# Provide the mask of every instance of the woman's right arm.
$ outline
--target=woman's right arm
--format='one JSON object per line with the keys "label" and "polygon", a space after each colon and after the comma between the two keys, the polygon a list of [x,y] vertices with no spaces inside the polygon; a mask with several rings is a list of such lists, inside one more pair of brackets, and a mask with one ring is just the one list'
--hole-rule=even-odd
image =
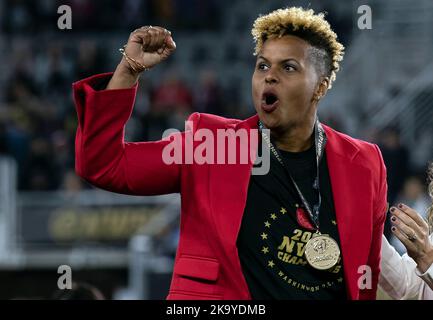
{"label": "woman's right arm", "polygon": [[416,268],[416,263],[406,254],[402,256],[396,251],[392,245],[390,245],[385,236],[382,236],[382,246],[381,269],[379,280],[379,285],[388,295],[397,300],[402,300],[413,299],[417,297],[422,289],[423,281],[420,277],[417,276],[415,272]]}
{"label": "woman's right arm", "polygon": [[[75,144],[76,156],[76,170],[77,174],[99,188],[119,193],[141,195],[151,195],[178,192],[180,181],[180,164],[166,164],[162,157],[164,147],[171,143],[168,139],[152,142],[129,143],[124,141],[124,130],[126,123],[131,115],[135,99],[138,78],[141,71],[123,57],[114,74],[99,75],[74,83],[74,100],[78,117],[78,124]],[[131,35],[125,49],[127,55],[146,67],[151,67],[167,58],[175,50],[175,45],[170,33],[165,29],[157,27],[136,29]],[[185,133],[181,133],[178,140],[182,141]],[[191,120],[194,121],[194,115]]]}
{"label": "woman's right arm", "polygon": [[433,289],[432,277],[433,253],[433,244],[429,235],[429,225],[419,214],[419,213],[410,207],[404,204],[399,204],[398,207],[392,207],[390,210],[392,213],[391,221],[393,225],[391,229],[393,233],[403,244],[407,250],[407,254],[416,264],[416,275],[424,280],[429,287]]}
{"label": "woman's right arm", "polygon": [[[419,269],[419,266],[416,270],[416,274],[423,280],[433,292],[433,263],[430,263],[430,265],[426,271],[424,271],[424,272]],[[433,235],[430,236],[430,240],[433,244]]]}

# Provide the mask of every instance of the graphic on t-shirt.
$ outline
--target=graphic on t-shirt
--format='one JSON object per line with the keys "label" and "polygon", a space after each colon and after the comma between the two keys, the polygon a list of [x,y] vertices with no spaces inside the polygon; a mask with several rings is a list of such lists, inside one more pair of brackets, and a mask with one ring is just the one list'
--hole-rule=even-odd
{"label": "graphic on t-shirt", "polygon": [[[322,288],[330,287],[334,286],[337,282],[341,283],[343,280],[342,276],[338,277],[335,281],[327,281],[318,285],[308,285],[301,282],[288,276],[285,271],[287,265],[298,266],[305,268],[311,268],[306,260],[304,255],[306,243],[310,240],[314,232],[309,231],[301,228],[296,228],[291,232],[287,227],[288,234],[282,235],[278,245],[271,244],[269,240],[269,236],[272,232],[272,225],[279,223],[278,219],[288,213],[286,208],[282,207],[279,211],[273,212],[267,215],[268,219],[263,222],[263,231],[259,236],[263,244],[260,249],[261,254],[266,257],[266,267],[277,273],[281,280],[298,289],[305,290],[313,292],[318,291]],[[324,270],[319,272],[327,272],[335,274],[339,273],[341,269],[341,256],[336,265],[332,268],[328,270]],[[320,251],[327,249],[319,245],[316,249]],[[332,219],[331,223],[336,226],[336,221]]]}

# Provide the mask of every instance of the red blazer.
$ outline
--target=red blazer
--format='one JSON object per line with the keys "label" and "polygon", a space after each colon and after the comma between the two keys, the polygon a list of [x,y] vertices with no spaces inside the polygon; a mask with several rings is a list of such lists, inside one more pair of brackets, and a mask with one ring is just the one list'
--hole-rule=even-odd
{"label": "red blazer", "polygon": [[[236,244],[246,200],[252,164],[182,164],[165,165],[162,159],[162,150],[170,140],[131,143],[124,141],[124,127],[132,112],[137,88],[98,91],[93,88],[102,80],[106,81],[110,74],[95,76],[73,84],[75,104],[78,116],[78,125],[76,137],[76,172],[83,178],[99,188],[119,193],[138,195],[154,195],[181,192],[181,214],[180,237],[168,299],[252,299],[242,272]],[[345,279],[349,299],[375,299],[380,265],[381,240],[387,204],[386,170],[378,146],[354,139],[324,126],[328,139],[326,150],[341,245]],[[243,121],[206,114],[194,113],[188,118],[195,125],[190,129],[207,128],[212,131],[222,129],[257,128],[257,115]],[[371,269],[371,289],[359,290],[358,281],[363,272],[357,268],[367,264]],[[186,134],[180,133],[182,140]]]}

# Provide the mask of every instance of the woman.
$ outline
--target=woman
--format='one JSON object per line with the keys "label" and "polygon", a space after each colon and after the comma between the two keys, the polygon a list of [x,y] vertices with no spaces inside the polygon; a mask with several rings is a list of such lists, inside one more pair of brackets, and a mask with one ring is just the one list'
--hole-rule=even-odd
{"label": "woman", "polygon": [[[391,229],[393,233],[403,244],[408,252],[401,257],[396,251],[388,242],[384,235],[382,241],[382,249],[381,272],[379,280],[379,286],[389,295],[393,298],[401,300],[408,299],[433,300],[433,234],[431,234],[433,226],[433,205],[430,207],[427,219],[428,223],[421,218],[414,210],[407,206],[401,204],[397,207],[393,207],[389,210],[392,214],[391,221],[393,225]],[[429,194],[433,201],[433,163],[429,171],[429,177],[430,181],[428,189]]]}
{"label": "woman", "polygon": [[[386,198],[387,193],[385,167],[377,146],[349,137],[321,124],[317,118],[318,105],[335,79],[344,50],[323,14],[300,8],[284,8],[256,18],[252,31],[257,59],[251,81],[252,104],[257,114],[246,120],[229,119],[209,114],[195,113],[190,116],[187,130],[158,141],[128,142],[124,141],[124,127],[133,110],[139,76],[148,77],[147,69],[155,66],[170,56],[176,47],[170,32],[161,27],[147,26],[133,31],[122,51],[123,56],[114,73],[94,76],[74,84],[74,95],[78,118],[76,142],[76,172],[95,186],[114,192],[138,195],[181,194],[182,204],[179,242],[168,299],[312,299],[316,300],[343,299],[375,299],[380,266],[380,248],[387,205]],[[263,161],[269,164],[267,173],[254,174],[253,161],[243,161],[248,154],[257,155],[257,145],[260,134],[273,154]],[[372,285],[368,288],[358,288],[358,267],[368,264],[372,271]],[[181,148],[177,160],[171,161],[170,154],[177,154],[177,145]]]}

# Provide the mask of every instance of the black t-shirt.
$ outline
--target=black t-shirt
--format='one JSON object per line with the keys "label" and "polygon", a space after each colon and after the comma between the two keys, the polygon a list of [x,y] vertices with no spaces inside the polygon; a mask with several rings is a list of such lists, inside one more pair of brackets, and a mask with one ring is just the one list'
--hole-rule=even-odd
{"label": "black t-shirt", "polygon": [[[317,270],[310,266],[304,256],[305,243],[309,240],[314,232],[301,227],[296,220],[296,204],[301,205],[302,203],[285,170],[271,153],[271,162],[270,171],[265,175],[252,175],[249,185],[246,205],[240,230],[237,241],[239,256],[244,275],[253,299],[347,299],[341,255],[337,265],[328,270]],[[315,146],[306,151],[295,153],[280,151],[286,165],[301,191],[311,206],[317,203],[317,194],[312,187],[316,174]],[[330,235],[340,245],[330,180],[325,152],[320,164],[320,188],[322,199],[322,203],[319,215],[321,233]]]}

